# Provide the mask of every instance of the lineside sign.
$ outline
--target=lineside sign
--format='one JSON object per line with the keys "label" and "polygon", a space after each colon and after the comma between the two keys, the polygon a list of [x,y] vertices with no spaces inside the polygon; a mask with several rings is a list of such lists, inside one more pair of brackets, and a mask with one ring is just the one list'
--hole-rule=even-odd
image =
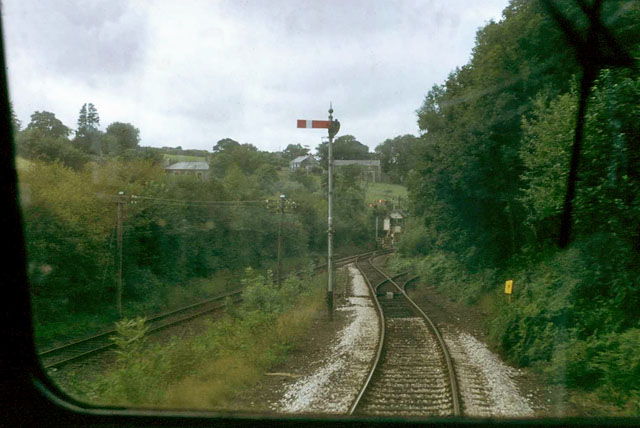
{"label": "lineside sign", "polygon": [[327,120],[297,120],[297,128],[320,128],[329,129],[331,125],[331,122]]}
{"label": "lineside sign", "polygon": [[505,294],[511,295],[513,291],[513,280],[507,280],[505,283]]}

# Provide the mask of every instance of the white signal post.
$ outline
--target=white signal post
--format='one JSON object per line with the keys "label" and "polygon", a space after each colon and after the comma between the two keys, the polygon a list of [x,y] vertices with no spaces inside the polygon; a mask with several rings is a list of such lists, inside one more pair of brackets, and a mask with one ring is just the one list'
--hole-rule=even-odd
{"label": "white signal post", "polygon": [[328,147],[328,240],[328,261],[327,265],[328,269],[327,300],[329,319],[333,320],[333,306],[334,296],[333,285],[334,277],[333,272],[334,268],[333,257],[333,236],[334,232],[333,227],[333,154],[332,150],[333,138],[338,131],[340,126],[339,122],[333,120],[333,111],[332,106],[330,103],[329,116],[329,121],[315,120],[297,120],[297,128],[328,129],[329,134]]}
{"label": "white signal post", "polygon": [[[327,296],[327,305],[330,320],[333,320],[333,305],[334,301],[333,282],[334,263],[333,262],[333,237],[334,233],[333,224],[333,156],[332,149],[333,137],[331,134],[331,130],[329,130],[328,153],[328,273]],[[332,106],[330,103],[329,116],[329,121],[333,121],[333,111]]]}

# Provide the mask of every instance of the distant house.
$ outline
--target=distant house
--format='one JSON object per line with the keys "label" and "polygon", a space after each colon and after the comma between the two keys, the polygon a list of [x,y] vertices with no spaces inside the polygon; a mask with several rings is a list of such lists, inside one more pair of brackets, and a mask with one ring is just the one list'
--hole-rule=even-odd
{"label": "distant house", "polygon": [[209,164],[206,162],[179,162],[165,167],[165,171],[167,174],[178,175],[194,175],[201,178],[202,180],[206,180],[209,175]]}
{"label": "distant house", "polygon": [[362,169],[362,179],[365,181],[374,182],[378,182],[382,181],[382,176],[381,165],[380,160],[334,160],[334,166],[337,167],[355,165]]}
{"label": "distant house", "polygon": [[306,155],[297,157],[290,162],[289,167],[292,172],[300,168],[305,168],[303,169],[309,170],[316,166],[317,166],[318,162],[316,158],[312,155]]}

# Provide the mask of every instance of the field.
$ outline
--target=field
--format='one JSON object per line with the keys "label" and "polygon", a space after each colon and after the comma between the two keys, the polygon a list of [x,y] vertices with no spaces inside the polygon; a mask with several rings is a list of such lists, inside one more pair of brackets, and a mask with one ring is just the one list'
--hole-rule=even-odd
{"label": "field", "polygon": [[34,164],[32,162],[28,160],[18,156],[17,158],[16,156],[16,167],[19,169],[24,169],[29,168],[29,167]]}
{"label": "field", "polygon": [[365,191],[365,204],[373,203],[379,199],[384,199],[388,201],[395,200],[406,200],[407,196],[407,190],[405,186],[389,183],[364,183]]}

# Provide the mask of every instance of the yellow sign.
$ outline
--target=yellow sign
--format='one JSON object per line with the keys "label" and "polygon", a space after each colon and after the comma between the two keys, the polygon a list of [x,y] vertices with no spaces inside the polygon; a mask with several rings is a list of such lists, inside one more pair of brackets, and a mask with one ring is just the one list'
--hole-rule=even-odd
{"label": "yellow sign", "polygon": [[505,294],[511,295],[513,290],[513,280],[507,280],[505,283]]}

